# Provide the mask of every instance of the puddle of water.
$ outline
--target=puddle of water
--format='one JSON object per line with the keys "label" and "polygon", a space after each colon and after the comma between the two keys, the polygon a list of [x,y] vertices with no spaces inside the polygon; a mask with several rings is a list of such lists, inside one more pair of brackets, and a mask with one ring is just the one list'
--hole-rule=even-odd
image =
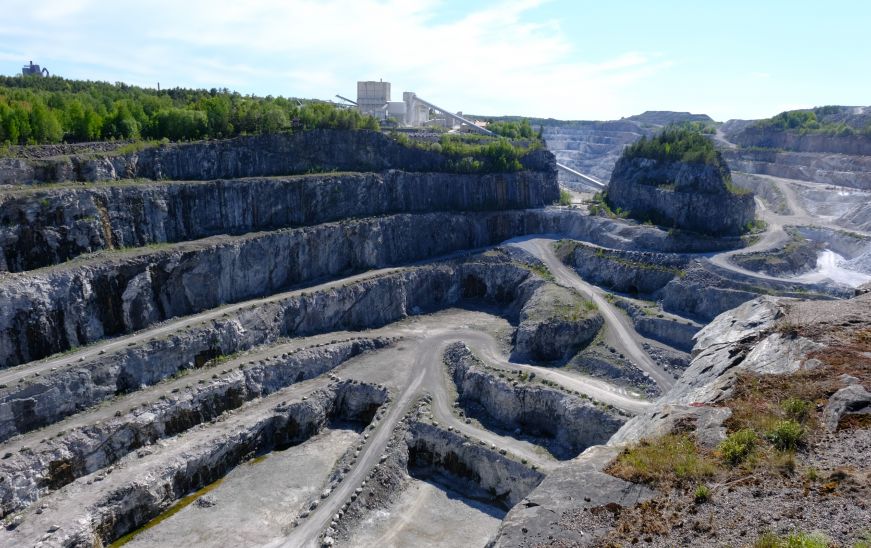
{"label": "puddle of water", "polygon": [[871,275],[846,268],[842,265],[847,261],[844,257],[830,250],[825,250],[817,257],[817,263],[816,270],[795,278],[797,281],[814,283],[823,281],[828,279],[840,284],[846,285],[850,287],[857,287],[867,282],[871,281]]}
{"label": "puddle of water", "polygon": [[222,483],[223,477],[214,482],[184,497],[176,502],[163,512],[139,528],[121,537],[109,545],[109,548],[117,548],[126,544],[142,533],[156,526],[175,515],[200,497],[217,488]]}

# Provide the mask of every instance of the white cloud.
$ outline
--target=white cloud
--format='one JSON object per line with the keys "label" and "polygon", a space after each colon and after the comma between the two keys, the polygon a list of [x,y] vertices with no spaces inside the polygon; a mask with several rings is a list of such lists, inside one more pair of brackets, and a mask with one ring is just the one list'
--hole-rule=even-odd
{"label": "white cloud", "polygon": [[330,98],[335,93],[353,93],[356,80],[383,78],[394,83],[394,95],[409,89],[446,108],[485,114],[520,114],[563,117],[611,118],[626,114],[620,106],[620,92],[670,67],[669,61],[654,53],[629,51],[602,60],[584,59],[584,52],[576,50],[558,20],[531,22],[542,0],[514,0],[483,8],[471,8],[458,20],[434,22],[442,3],[435,0],[264,0],[241,2],[228,0],[156,1],[131,4],[74,0],[43,2],[38,7],[12,0],[18,16],[0,25],[0,40],[12,37],[37,62],[89,67],[92,72],[67,76],[128,81],[132,83],[226,87],[262,93]]}

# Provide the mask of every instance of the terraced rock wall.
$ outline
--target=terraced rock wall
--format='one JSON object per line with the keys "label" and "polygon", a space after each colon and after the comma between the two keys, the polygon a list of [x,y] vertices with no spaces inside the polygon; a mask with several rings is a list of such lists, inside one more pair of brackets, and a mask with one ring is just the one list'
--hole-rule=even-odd
{"label": "terraced rock wall", "polygon": [[490,495],[490,502],[508,510],[520,501],[543,480],[543,474],[476,444],[468,443],[459,433],[449,432],[427,423],[414,422],[409,430],[409,450],[408,463],[410,468],[425,469],[437,473],[447,473],[456,478],[474,485],[479,490]]}
{"label": "terraced rock wall", "polygon": [[[378,172],[390,169],[402,169],[406,171],[441,172],[450,171],[450,159],[440,154],[403,145],[386,135],[375,131],[312,130],[303,132],[269,134],[239,137],[232,139],[155,146],[128,153],[82,154],[40,159],[7,158],[0,160],[0,184],[32,184],[74,181],[94,181],[141,178],[156,180],[206,180],[336,171]],[[521,161],[527,169],[555,171],[552,156],[544,151],[535,151]]]}
{"label": "terraced rock wall", "polygon": [[0,364],[7,367],[110,336],[130,332],[172,317],[195,313],[227,303],[268,295],[295,284],[442,255],[455,251],[491,245],[517,235],[541,231],[541,218],[532,213],[508,211],[495,213],[398,215],[229,238],[218,237],[162,250],[112,254],[92,260],[7,276],[0,284]]}
{"label": "terraced rock wall", "polygon": [[73,186],[41,191],[0,192],[0,270],[19,271],[37,268],[65,261],[84,253],[106,249],[126,248],[196,239],[221,234],[233,234],[317,224],[349,218],[400,213],[500,210],[544,207],[554,201],[556,180],[546,172],[536,171],[496,174],[413,173],[390,171],[383,173],[356,173],[275,178],[168,183],[131,182],[109,186],[99,185]]}
{"label": "terraced rock wall", "polygon": [[380,326],[403,318],[414,311],[432,311],[455,304],[466,298],[473,297],[508,306],[516,296],[527,294],[520,289],[525,282],[538,283],[526,270],[509,262],[473,262],[436,264],[366,278],[354,283],[282,295],[253,306],[231,308],[196,321],[170,327],[165,334],[92,353],[86,358],[60,364],[37,375],[30,375],[23,369],[24,376],[15,385],[0,387],[0,440],[56,421],[120,393],[155,383],[185,369],[200,367],[209,359],[272,343],[284,336],[297,336],[342,329],[358,329]]}
{"label": "terraced rock wall", "polygon": [[830,153],[790,152],[773,150],[743,149],[726,150],[722,152],[731,169],[735,171],[808,181],[867,190],[871,189],[871,155],[861,156]]}

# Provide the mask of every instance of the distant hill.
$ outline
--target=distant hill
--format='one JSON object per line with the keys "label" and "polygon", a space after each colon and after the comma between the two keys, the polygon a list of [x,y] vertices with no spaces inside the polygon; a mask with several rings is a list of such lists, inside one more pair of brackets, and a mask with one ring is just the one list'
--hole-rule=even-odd
{"label": "distant hill", "polygon": [[799,152],[835,153],[857,155],[871,155],[871,107],[845,106],[830,105],[811,109],[803,109],[783,112],[770,118],[752,121],[730,121],[722,126],[722,131],[730,141],[743,147],[776,149]]}
{"label": "distant hill", "polygon": [[701,123],[715,122],[712,118],[704,114],[694,114],[687,112],[661,111],[647,111],[641,114],[632,116],[625,119],[647,124],[660,125],[667,125],[676,123],[693,122],[703,122]]}

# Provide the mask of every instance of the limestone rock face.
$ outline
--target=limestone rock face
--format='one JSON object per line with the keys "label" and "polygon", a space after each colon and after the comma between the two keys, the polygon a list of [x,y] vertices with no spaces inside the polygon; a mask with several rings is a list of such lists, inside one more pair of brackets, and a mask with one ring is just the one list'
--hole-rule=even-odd
{"label": "limestone rock face", "polygon": [[661,289],[676,276],[681,275],[688,262],[686,256],[652,252],[609,250],[576,241],[562,241],[559,245],[558,253],[564,263],[572,267],[585,279],[592,283],[626,293],[654,294]]}
{"label": "limestone rock face", "polygon": [[725,164],[719,167],[705,164],[661,161],[649,158],[637,157],[633,158],[621,158],[616,165],[607,189],[607,199],[612,208],[620,208],[629,212],[632,217],[652,221],[658,224],[713,235],[733,235],[741,233],[755,217],[755,206],[752,194],[735,195],[726,188],[725,181],[730,174]]}
{"label": "limestone rock face", "polygon": [[[372,172],[396,169],[419,172],[450,172],[449,158],[438,153],[404,146],[388,136],[376,131],[311,130],[302,132],[269,134],[238,137],[232,139],[163,145],[125,154],[89,154],[65,156],[35,160],[13,158],[0,160],[0,184],[31,184],[44,182],[89,181],[125,178],[144,178],[156,180],[201,180],[282,175],[320,171],[347,171]],[[556,183],[556,168],[553,154],[540,150],[528,154],[520,161],[526,169],[552,172]],[[555,199],[559,197],[554,183]]]}
{"label": "limestone rock face", "polygon": [[545,283],[535,290],[520,312],[520,323],[515,337],[514,356],[528,358],[541,361],[550,361],[568,359],[594,338],[604,322],[602,316],[593,308],[589,308],[584,298],[575,291],[550,283]]}
{"label": "limestone rock face", "polygon": [[[509,262],[478,260],[470,260],[462,263],[438,263],[367,278],[355,283],[303,292],[262,304],[255,308],[236,307],[212,322],[197,323],[167,335],[91,356],[81,361],[70,362],[18,384],[0,387],[0,440],[49,424],[129,389],[153,384],[178,372],[220,355],[228,355],[260,345],[272,343],[284,336],[296,336],[334,330],[376,327],[402,319],[414,310],[427,311],[454,305],[464,298],[472,296],[496,303],[509,304],[515,299],[519,301],[514,307],[519,308],[528,296],[517,291],[531,275],[529,271]],[[58,337],[56,333],[46,331],[42,338]]]}
{"label": "limestone rock face", "polygon": [[0,196],[0,270],[20,271],[62,262],[91,251],[196,239],[221,234],[234,234],[292,226],[312,225],[341,219],[398,213],[496,210],[538,208],[552,203],[557,195],[555,178],[547,172],[525,170],[516,173],[488,174],[412,173],[401,171],[361,174],[334,174],[198,182],[148,183],[72,187]]}
{"label": "limestone rock face", "polygon": [[835,153],[853,155],[871,156],[871,139],[853,135],[845,136],[816,133],[803,133],[796,131],[788,131],[750,126],[736,133],[729,135],[731,141],[741,146],[750,148],[754,147],[787,150],[797,152]]}
{"label": "limestone rock face", "polygon": [[455,475],[466,479],[476,484],[484,492],[494,493],[497,499],[510,509],[540,483],[544,475],[520,463],[468,441],[456,432],[448,432],[430,424],[415,422],[408,432],[409,458],[409,465],[416,467],[433,467],[442,468]]}
{"label": "limestone rock face", "polygon": [[857,188],[866,190],[871,189],[871,154],[865,156],[831,153],[798,152],[773,150],[745,149],[724,150],[723,155],[733,170],[751,173]]}
{"label": "limestone rock face", "polygon": [[540,229],[537,217],[516,210],[490,213],[397,215],[232,237],[218,237],[192,242],[169,249],[119,253],[30,272],[10,274],[0,285],[0,368],[25,362],[108,336],[126,333],[164,319],[195,313],[227,303],[268,295],[290,286],[320,278],[389,266],[497,243],[514,236]]}
{"label": "limestone rock face", "polygon": [[[324,347],[306,349],[282,356],[275,356],[245,369],[234,369],[205,385],[197,385],[190,391],[179,392],[177,396],[156,400],[147,407],[140,408],[101,423],[81,425],[67,432],[65,436],[51,439],[30,451],[17,453],[0,462],[0,473],[11,480],[0,483],[0,515],[8,515],[37,499],[47,488],[56,489],[78,478],[108,466],[143,444],[148,445],[213,419],[225,411],[239,407],[245,402],[267,395],[294,383],[320,375],[352,357],[368,350],[384,347],[388,342],[380,339],[365,339],[358,341],[346,341]],[[361,385],[348,385],[341,394],[339,409],[347,416],[365,416],[365,409],[347,409],[356,405],[369,405],[373,398],[360,398],[358,392],[368,386]],[[387,395],[383,392],[377,400],[380,404]]]}
{"label": "limestone rock face", "polygon": [[445,358],[462,402],[472,402],[481,406],[487,414],[509,430],[520,429],[530,435],[552,438],[575,456],[591,445],[604,443],[621,427],[628,417],[589,401],[549,387],[525,383],[514,386],[508,380],[499,378],[482,364],[463,343],[457,343],[446,349]]}

